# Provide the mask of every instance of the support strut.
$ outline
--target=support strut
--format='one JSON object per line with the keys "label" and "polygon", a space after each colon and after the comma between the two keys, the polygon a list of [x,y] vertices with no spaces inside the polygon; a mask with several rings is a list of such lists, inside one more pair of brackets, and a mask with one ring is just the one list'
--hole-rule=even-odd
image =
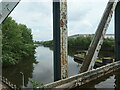
{"label": "support strut", "polygon": [[107,29],[112,17],[114,11],[119,0],[110,0],[108,3],[103,15],[103,16],[101,20],[101,22],[100,22],[95,35],[91,43],[87,53],[84,61],[82,66],[80,70],[80,72],[85,72],[85,71],[93,69],[95,62],[96,59],[101,48],[102,43],[103,45],[103,40]]}
{"label": "support strut", "polygon": [[120,60],[120,1],[119,1],[115,10],[115,59],[116,61]]}
{"label": "support strut", "polygon": [[53,5],[53,32],[54,48],[54,81],[55,81],[66,78],[67,76],[68,78],[68,62],[67,57],[68,59],[67,54],[67,1],[65,0],[59,0],[59,2],[56,2],[56,0],[54,0]]}

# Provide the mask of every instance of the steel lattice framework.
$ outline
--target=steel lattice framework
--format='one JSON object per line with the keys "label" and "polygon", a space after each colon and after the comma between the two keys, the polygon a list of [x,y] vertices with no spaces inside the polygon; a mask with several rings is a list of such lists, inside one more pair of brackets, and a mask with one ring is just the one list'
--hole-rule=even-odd
{"label": "steel lattice framework", "polygon": [[[67,43],[68,32],[67,27],[67,0],[53,0],[53,30],[54,48],[54,79],[55,81],[69,77],[68,76],[68,63]],[[120,60],[120,4],[119,0],[110,0],[108,3],[103,15],[103,16],[100,22],[95,35],[90,45],[84,61],[82,66],[80,70],[80,72],[85,72],[85,71],[93,69],[94,64],[99,52],[107,29],[112,17],[114,10],[115,12],[115,40],[116,46],[115,48],[116,60]],[[2,24],[2,23],[5,19],[10,14],[20,1],[21,0],[14,0],[14,2],[12,2],[12,0],[8,2],[4,2],[4,0],[0,3],[0,24]]]}

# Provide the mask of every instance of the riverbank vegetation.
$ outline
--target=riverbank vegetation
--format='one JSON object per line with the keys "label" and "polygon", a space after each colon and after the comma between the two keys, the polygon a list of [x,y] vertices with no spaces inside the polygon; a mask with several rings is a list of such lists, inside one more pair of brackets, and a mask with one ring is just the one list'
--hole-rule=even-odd
{"label": "riverbank vegetation", "polygon": [[3,66],[13,65],[17,64],[20,60],[26,57],[33,56],[35,52],[35,46],[32,38],[31,29],[27,28],[27,26],[26,25],[15,23],[17,22],[10,17],[9,17],[3,22],[2,27],[2,60]]}
{"label": "riverbank vegetation", "polygon": [[[77,50],[75,49],[80,50],[88,50],[88,48],[90,44],[93,37],[93,35],[89,35],[91,36],[87,36],[85,37],[81,36],[74,38],[70,38],[69,36],[68,41],[68,50],[71,49],[75,48],[73,49]],[[103,51],[114,51],[114,38],[110,37],[112,38],[105,38],[101,49]],[[39,45],[43,45],[45,47],[53,47],[54,45],[53,40],[48,40],[50,41],[40,41],[42,42],[36,41],[35,43]]]}

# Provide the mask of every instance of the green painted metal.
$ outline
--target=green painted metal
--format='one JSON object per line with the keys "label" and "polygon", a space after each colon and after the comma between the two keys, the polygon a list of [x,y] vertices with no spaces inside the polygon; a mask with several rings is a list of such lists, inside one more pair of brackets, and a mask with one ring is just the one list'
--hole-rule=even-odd
{"label": "green painted metal", "polygon": [[60,3],[58,2],[53,2],[53,33],[54,47],[54,81],[60,80],[61,78],[61,72],[60,57]]}
{"label": "green painted metal", "polygon": [[119,1],[116,8],[115,13],[115,57],[116,61],[120,60],[120,1]]}

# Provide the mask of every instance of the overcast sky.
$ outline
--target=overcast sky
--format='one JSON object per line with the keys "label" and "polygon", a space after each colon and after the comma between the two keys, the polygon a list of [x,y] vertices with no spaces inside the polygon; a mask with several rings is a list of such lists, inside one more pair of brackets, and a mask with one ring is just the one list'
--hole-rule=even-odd
{"label": "overcast sky", "polygon": [[[34,40],[40,41],[45,40],[51,40],[53,37],[53,29],[52,31],[53,26],[52,5],[52,0],[21,0],[21,1],[18,5],[10,15],[11,16],[12,16],[14,20],[15,20],[19,23],[26,24],[29,29],[31,27]],[[81,34],[90,34],[95,33],[97,27],[103,13],[105,9],[106,5],[108,1],[109,0],[68,0],[68,35]],[[107,33],[114,33],[114,25],[113,27],[114,22],[112,21],[108,30]]]}

